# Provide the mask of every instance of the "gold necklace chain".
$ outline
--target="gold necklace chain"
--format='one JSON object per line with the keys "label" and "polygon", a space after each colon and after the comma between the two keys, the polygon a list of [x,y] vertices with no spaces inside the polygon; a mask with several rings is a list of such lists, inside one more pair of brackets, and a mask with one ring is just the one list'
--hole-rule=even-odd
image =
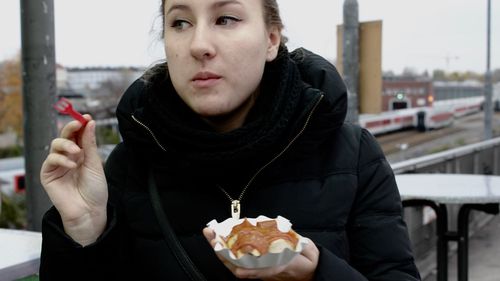
{"label": "gold necklace chain", "polygon": [[231,203],[231,214],[232,218],[236,219],[240,219],[241,207],[241,202],[246,192],[249,187],[253,182],[258,175],[267,167],[284,154],[291,146],[303,133],[308,125],[311,118],[317,107],[324,96],[322,93],[309,113],[303,126],[296,136],[292,139],[284,149],[258,170],[245,186],[240,194],[237,199],[233,199],[227,191],[219,185],[217,185],[222,192],[227,196]]}

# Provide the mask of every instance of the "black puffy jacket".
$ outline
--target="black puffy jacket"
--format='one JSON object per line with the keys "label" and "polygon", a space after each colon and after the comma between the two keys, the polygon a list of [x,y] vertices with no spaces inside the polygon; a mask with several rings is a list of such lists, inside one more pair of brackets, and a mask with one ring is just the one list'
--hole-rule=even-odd
{"label": "black puffy jacket", "polygon": [[[107,228],[95,243],[82,248],[64,233],[58,212],[53,208],[48,211],[43,221],[43,240],[40,276],[42,280],[189,280],[164,241],[152,207],[147,189],[147,171],[153,169],[165,212],[183,246],[195,264],[208,280],[237,280],[218,259],[202,234],[203,227],[213,219],[221,221],[229,217],[230,201],[219,188],[221,184],[231,196],[238,197],[243,187],[248,185],[242,204],[242,216],[255,217],[262,214],[272,218],[280,215],[289,219],[298,233],[313,240],[321,252],[314,280],[356,281],[360,280],[401,281],[420,280],[414,261],[405,223],[402,219],[402,206],[392,170],[375,140],[368,132],[354,125],[344,124],[347,97],[344,85],[334,67],[322,58],[302,49],[281,57],[281,62],[298,71],[293,78],[298,80],[297,112],[279,120],[287,124],[278,137],[270,138],[263,146],[255,145],[223,155],[207,151],[207,156],[198,161],[193,157],[204,153],[179,150],[167,152],[177,144],[166,134],[159,133],[162,124],[155,126],[155,119],[149,111],[146,93],[156,89],[140,79],[128,89],[119,105],[117,113],[124,142],[118,145],[108,159],[105,170],[110,192]],[[240,150],[253,152],[240,159]],[[225,149],[214,146],[214,150]],[[216,138],[209,134],[208,139]]]}

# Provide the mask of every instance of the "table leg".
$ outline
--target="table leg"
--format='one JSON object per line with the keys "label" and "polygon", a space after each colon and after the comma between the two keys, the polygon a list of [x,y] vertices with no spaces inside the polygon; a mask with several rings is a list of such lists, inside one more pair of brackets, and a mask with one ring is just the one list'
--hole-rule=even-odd
{"label": "table leg", "polygon": [[403,201],[403,207],[407,207],[428,206],[432,208],[436,213],[437,234],[437,281],[448,281],[448,244],[449,240],[448,229],[448,219],[447,208],[445,204],[438,205],[434,202],[429,200],[413,199]]}
{"label": "table leg", "polygon": [[469,217],[471,209],[469,206],[462,206],[459,211],[458,218],[458,226],[457,224],[458,231],[458,235],[457,266],[457,273],[459,281],[464,281],[468,280],[468,257],[469,223]]}
{"label": "table leg", "polygon": [[458,225],[457,238],[458,244],[457,261],[457,265],[458,281],[468,281],[468,252],[469,230],[469,218],[471,210],[476,210],[484,212],[490,214],[499,214],[499,204],[494,203],[492,204],[465,204],[460,208],[458,216]]}
{"label": "table leg", "polygon": [[448,239],[447,235],[448,227],[448,217],[446,205],[441,204],[438,206],[431,206],[436,213],[437,221],[437,281],[448,281]]}

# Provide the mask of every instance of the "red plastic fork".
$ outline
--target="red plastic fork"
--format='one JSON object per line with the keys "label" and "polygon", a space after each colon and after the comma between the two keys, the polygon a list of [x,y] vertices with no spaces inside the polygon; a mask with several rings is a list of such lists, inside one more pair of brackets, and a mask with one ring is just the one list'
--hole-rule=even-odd
{"label": "red plastic fork", "polygon": [[84,127],[88,121],[77,111],[73,109],[73,107],[71,103],[68,99],[64,98],[61,98],[54,106],[55,109],[59,112],[66,115],[69,115],[76,120],[78,120]]}

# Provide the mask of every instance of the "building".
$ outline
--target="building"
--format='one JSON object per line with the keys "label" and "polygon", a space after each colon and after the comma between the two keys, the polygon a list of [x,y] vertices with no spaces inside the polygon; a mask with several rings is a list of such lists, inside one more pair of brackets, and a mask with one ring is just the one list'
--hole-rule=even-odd
{"label": "building", "polygon": [[[390,111],[400,109],[428,106],[432,106],[435,101],[445,101],[468,98],[484,97],[484,83],[475,80],[459,81],[432,81],[431,78],[421,77],[390,76],[384,77],[383,84],[382,111]],[[493,99],[495,102],[495,93]]]}
{"label": "building", "polygon": [[138,78],[144,73],[144,69],[135,67],[98,67],[76,68],[67,68],[57,65],[57,96],[69,99],[77,110],[84,113],[90,113],[97,117],[104,118],[113,113],[119,99],[126,89]]}
{"label": "building", "polygon": [[390,111],[400,109],[419,107],[426,106],[431,106],[433,101],[434,91],[433,84],[430,78],[418,77],[391,76],[389,77],[384,77],[382,88],[382,111]]}
{"label": "building", "polygon": [[474,80],[469,80],[465,81],[436,81],[433,83],[434,91],[434,97],[436,101],[440,100],[448,100],[461,98],[476,97],[480,97],[484,96],[484,83]]}
{"label": "building", "polygon": [[100,89],[105,82],[112,81],[117,81],[128,85],[141,76],[144,72],[144,68],[130,67],[91,67],[87,68],[67,68],[67,82],[70,88],[75,91],[85,93],[94,92]]}

